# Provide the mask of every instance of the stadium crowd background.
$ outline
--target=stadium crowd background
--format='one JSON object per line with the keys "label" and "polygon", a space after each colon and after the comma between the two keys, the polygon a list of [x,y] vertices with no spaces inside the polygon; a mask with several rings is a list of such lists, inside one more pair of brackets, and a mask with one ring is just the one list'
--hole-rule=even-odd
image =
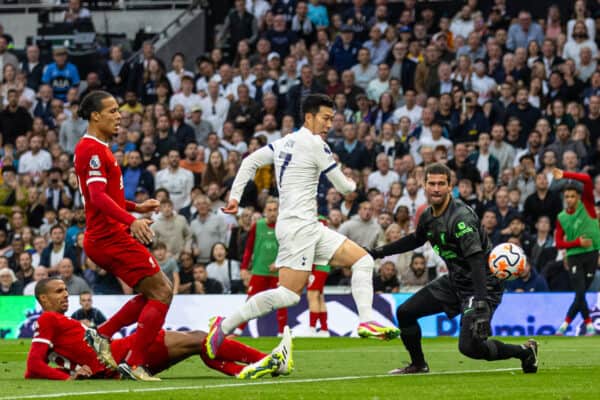
{"label": "stadium crowd background", "polygon": [[[562,252],[554,248],[553,225],[562,205],[559,182],[553,182],[552,167],[586,172],[595,177],[594,196],[600,205],[600,76],[596,28],[600,19],[600,2],[575,1],[567,15],[554,5],[543,15],[532,16],[527,10],[509,14],[504,0],[496,0],[487,14],[479,11],[477,0],[467,0],[455,16],[411,0],[390,7],[385,0],[341,4],[331,1],[237,0],[215,36],[215,49],[206,54],[177,54],[170,60],[157,59],[151,42],[144,42],[140,57],[128,63],[120,47],[112,47],[97,69],[82,77],[63,47],[53,49],[53,62],[43,65],[38,47],[29,45],[22,60],[11,53],[11,32],[0,31],[1,108],[0,117],[2,178],[0,185],[0,295],[32,294],[35,281],[50,274],[61,274],[72,295],[91,290],[97,294],[132,293],[130,289],[87,259],[82,247],[85,216],[72,161],[73,149],[87,127],[77,114],[79,101],[92,90],[107,89],[121,101],[122,124],[110,146],[122,168],[126,198],[139,202],[152,196],[161,201],[161,212],[152,215],[156,237],[153,251],[163,270],[173,279],[176,293],[244,293],[250,276],[242,259],[247,235],[269,197],[278,196],[272,167],[262,167],[246,189],[237,218],[220,212],[243,157],[301,125],[301,100],[310,93],[326,93],[334,99],[336,112],[327,141],[347,174],[357,181],[359,190],[342,198],[324,178],[319,186],[318,211],[329,219],[329,224],[363,246],[371,247],[395,240],[412,231],[427,202],[422,189],[424,165],[434,162],[445,162],[453,171],[454,194],[473,207],[494,244],[507,241],[521,245],[529,257],[530,275],[506,286],[511,291],[564,291],[571,290]],[[374,280],[376,292],[414,291],[446,270],[443,262],[427,244],[416,252],[382,259]],[[333,270],[326,284],[332,286],[350,286],[349,270]],[[64,19],[86,18],[90,12],[72,0]],[[185,59],[196,59],[194,71],[185,70]]]}

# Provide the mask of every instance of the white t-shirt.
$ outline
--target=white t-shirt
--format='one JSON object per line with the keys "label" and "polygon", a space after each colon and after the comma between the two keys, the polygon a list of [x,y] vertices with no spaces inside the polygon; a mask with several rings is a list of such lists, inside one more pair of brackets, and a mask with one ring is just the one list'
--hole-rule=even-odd
{"label": "white t-shirt", "polygon": [[[228,262],[226,259],[221,265],[216,262],[212,262],[208,264],[206,268],[208,277],[216,280],[221,283],[226,294],[231,292],[231,282],[229,276],[229,269]],[[231,280],[240,280],[240,262],[231,259]]]}
{"label": "white t-shirt", "polygon": [[485,155],[480,153],[479,154],[477,161],[477,168],[480,172],[482,178],[489,174],[489,158],[490,154],[489,153]]}
{"label": "white t-shirt", "polygon": [[27,151],[21,156],[19,160],[18,171],[19,174],[35,174],[43,172],[41,171],[46,171],[52,168],[52,158],[49,152],[45,150],[41,149],[38,153],[34,155],[31,151]]}
{"label": "white t-shirt", "polygon": [[398,124],[401,118],[405,116],[409,118],[411,122],[411,131],[415,129],[421,122],[423,108],[419,105],[415,105],[412,109],[409,110],[406,105],[404,105],[394,111],[392,119],[394,123]]}
{"label": "white t-shirt", "polygon": [[477,76],[477,74],[473,73],[471,79],[472,90],[479,93],[478,101],[479,105],[483,105],[490,97],[488,92],[498,86],[494,79],[489,76],[485,75],[482,77]]}
{"label": "white t-shirt", "polygon": [[190,194],[194,184],[194,177],[192,172],[183,168],[178,168],[173,174],[168,167],[157,172],[155,179],[155,189],[164,188],[169,192],[175,211],[179,211],[180,209],[189,205],[191,201]]}
{"label": "white t-shirt", "polygon": [[[178,74],[173,70],[167,73],[167,80],[168,78],[170,84],[173,91],[173,93],[177,93],[180,91],[181,87],[181,76]],[[184,70],[182,74],[182,76],[188,76],[192,78],[194,77],[194,75],[191,71]]]}
{"label": "white t-shirt", "polygon": [[192,93],[188,96],[187,96],[182,92],[176,94],[171,97],[169,107],[172,112],[176,105],[180,104],[184,106],[186,114],[189,114],[194,106],[201,107],[201,103],[202,99],[198,94]]}
{"label": "white t-shirt", "polygon": [[269,144],[281,138],[281,134],[279,130],[276,130],[270,133],[264,130],[263,130],[256,132],[253,137],[264,136],[267,140],[267,144]]}
{"label": "white t-shirt", "polygon": [[368,178],[368,189],[372,188],[376,188],[383,194],[387,194],[389,191],[392,184],[399,181],[399,175],[394,171],[389,171],[384,175],[378,170],[371,173]]}

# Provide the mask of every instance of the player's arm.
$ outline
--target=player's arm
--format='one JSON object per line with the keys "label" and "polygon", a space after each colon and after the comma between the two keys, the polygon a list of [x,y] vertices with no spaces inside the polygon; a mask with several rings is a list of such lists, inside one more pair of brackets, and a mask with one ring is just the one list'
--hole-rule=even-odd
{"label": "player's arm", "polygon": [[356,188],[356,183],[351,179],[345,176],[336,162],[333,157],[333,155],[329,147],[326,143],[319,142],[319,146],[323,145],[322,148],[314,149],[313,153],[316,158],[316,162],[318,167],[323,174],[325,174],[336,190],[343,195],[353,192]]}
{"label": "player's arm", "polygon": [[453,240],[457,242],[460,251],[466,261],[471,272],[471,277],[475,299],[479,300],[483,300],[487,297],[486,279],[487,263],[485,257],[485,252],[481,241],[481,237],[479,229],[480,224],[477,218],[469,212],[462,212],[453,219],[451,228],[454,236]]}
{"label": "player's arm", "polygon": [[559,249],[568,249],[578,247],[582,247],[582,237],[577,237],[576,239],[569,241],[565,239],[565,233],[559,220],[560,219],[556,219],[555,238],[556,247]]}
{"label": "player's arm", "polygon": [[413,250],[418,247],[422,246],[426,241],[424,238],[420,237],[414,232],[396,241],[383,246],[378,247],[374,249],[369,250],[369,252],[373,258],[382,258],[386,256],[395,254],[404,253]]}
{"label": "player's arm", "polygon": [[70,378],[70,374],[63,369],[59,368],[53,368],[48,365],[48,360],[47,355],[50,348],[50,342],[43,339],[33,339],[31,347],[28,355],[25,376],[26,379],[42,379],[63,380],[67,380]]}
{"label": "player's arm", "polygon": [[233,183],[227,206],[222,210],[225,212],[231,214],[236,214],[237,212],[238,205],[248,181],[254,177],[257,169],[265,165],[272,164],[274,155],[273,146],[270,144],[255,151],[244,159],[236,176]]}
{"label": "player's arm", "polygon": [[256,225],[254,222],[249,231],[247,238],[241,265],[240,266],[240,270],[249,270],[252,258],[254,245],[256,236]]}

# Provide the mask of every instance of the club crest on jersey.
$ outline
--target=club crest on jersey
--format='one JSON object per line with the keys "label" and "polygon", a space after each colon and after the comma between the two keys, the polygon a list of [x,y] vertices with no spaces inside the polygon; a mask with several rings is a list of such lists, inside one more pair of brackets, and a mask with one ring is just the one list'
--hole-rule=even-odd
{"label": "club crest on jersey", "polygon": [[101,163],[98,155],[93,155],[90,160],[90,162],[89,164],[92,169],[99,169],[101,165]]}

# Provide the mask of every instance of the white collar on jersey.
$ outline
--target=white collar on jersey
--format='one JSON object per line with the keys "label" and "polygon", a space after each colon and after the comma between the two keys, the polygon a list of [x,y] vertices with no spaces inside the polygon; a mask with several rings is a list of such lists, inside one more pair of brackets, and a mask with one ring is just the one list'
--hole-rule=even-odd
{"label": "white collar on jersey", "polygon": [[94,140],[108,147],[108,143],[105,142],[99,139],[98,138],[86,133],[83,137],[84,138],[86,138]]}

